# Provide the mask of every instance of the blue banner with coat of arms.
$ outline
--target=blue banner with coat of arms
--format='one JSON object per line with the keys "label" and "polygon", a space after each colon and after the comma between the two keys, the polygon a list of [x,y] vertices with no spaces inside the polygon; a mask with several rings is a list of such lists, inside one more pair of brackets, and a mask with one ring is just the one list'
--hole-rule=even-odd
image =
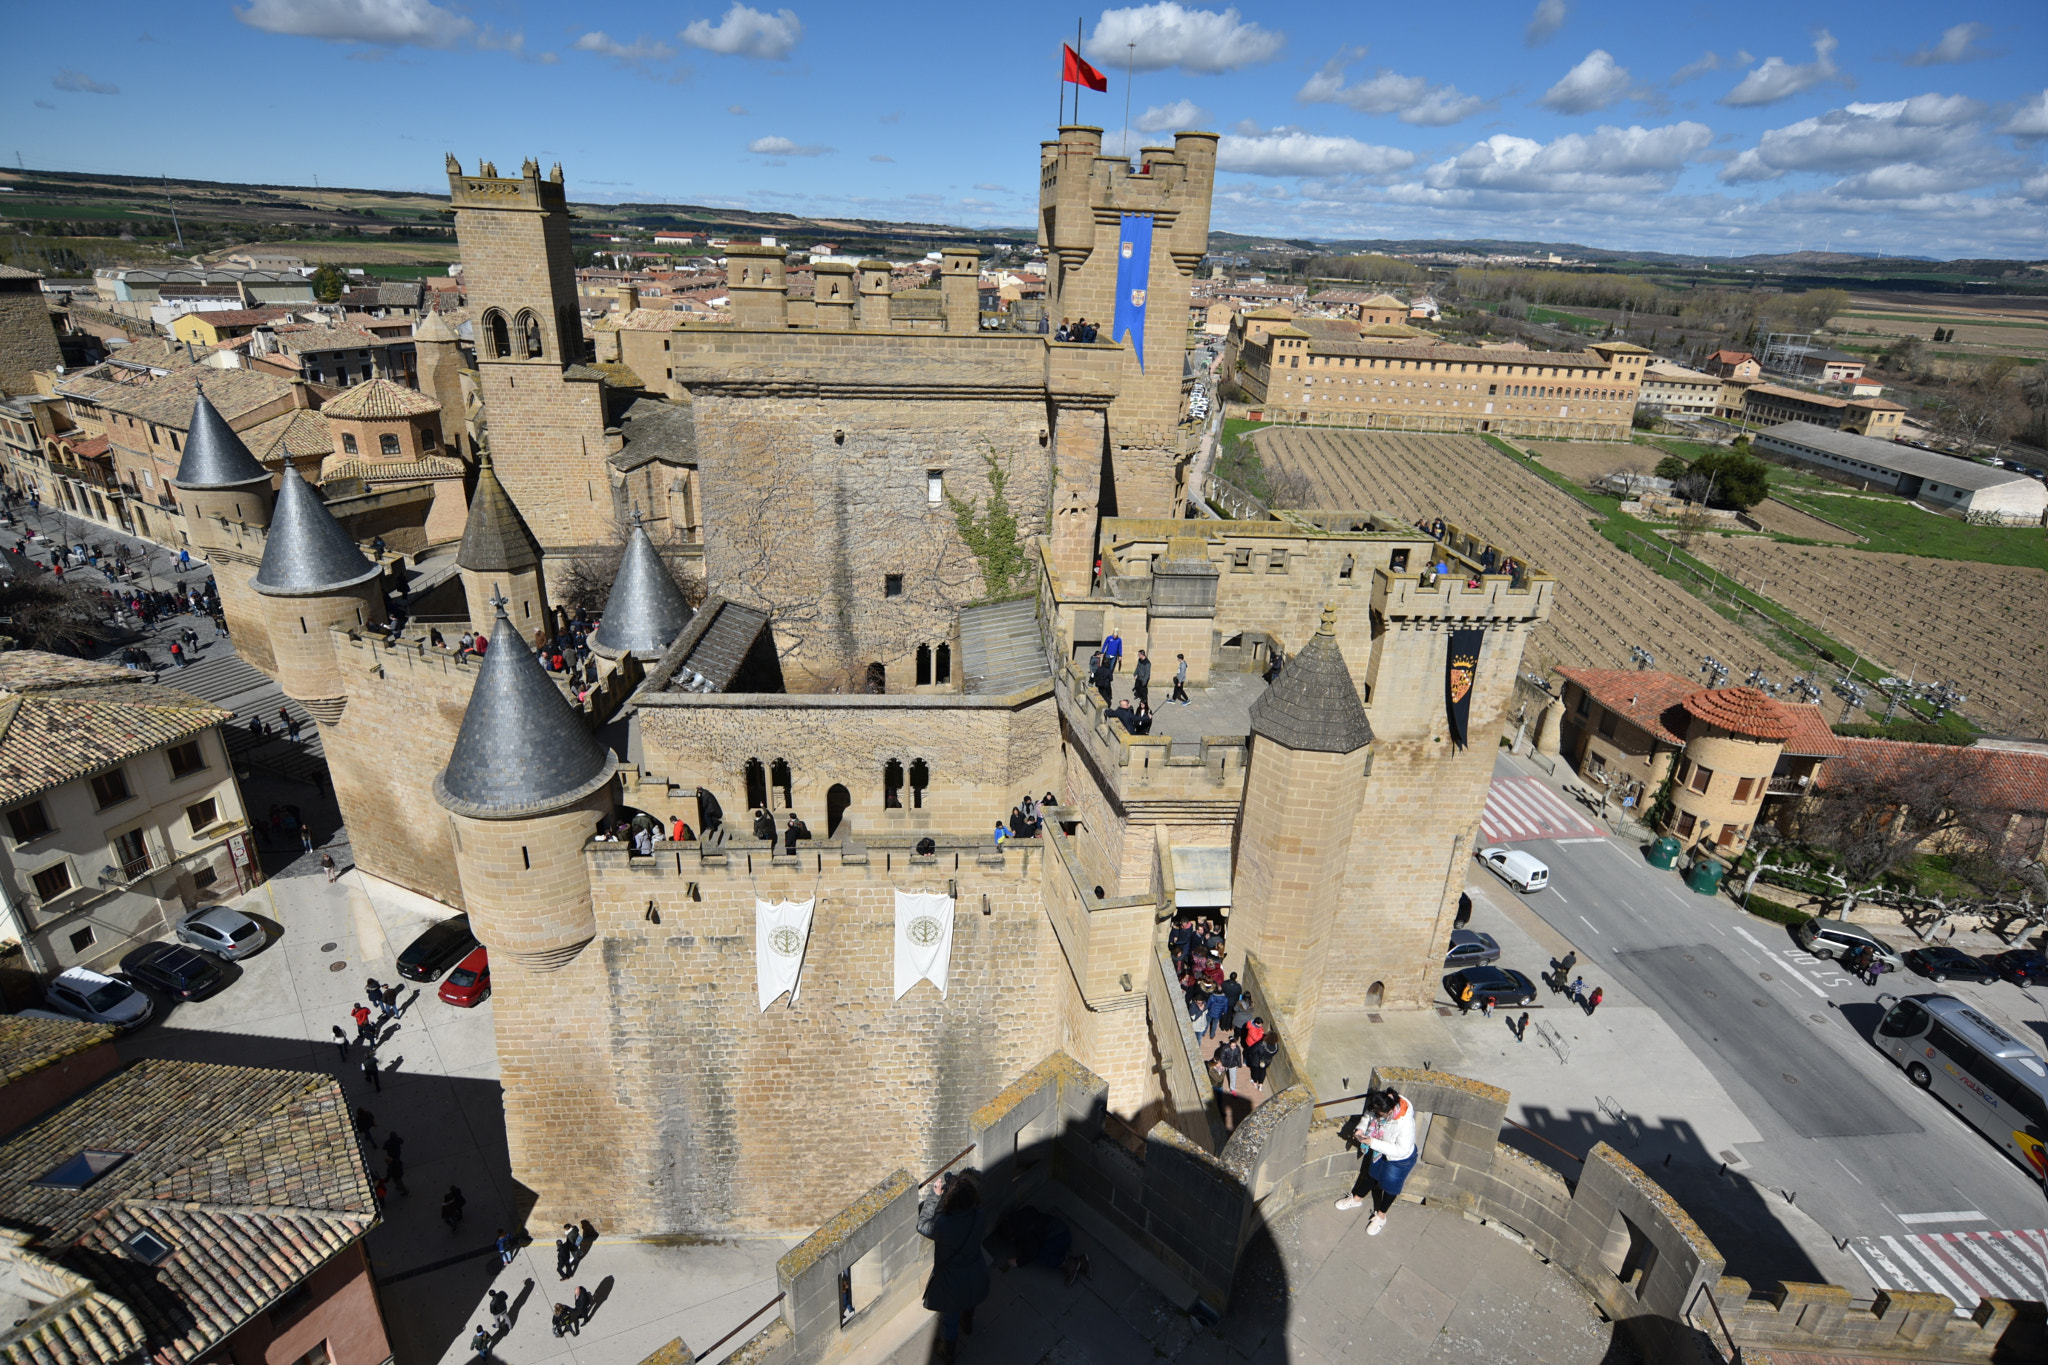
{"label": "blue banner with coat of arms", "polygon": [[1149,283],[1154,222],[1150,215],[1124,214],[1121,219],[1114,318],[1112,328],[1112,340],[1129,342],[1143,371],[1147,291]]}

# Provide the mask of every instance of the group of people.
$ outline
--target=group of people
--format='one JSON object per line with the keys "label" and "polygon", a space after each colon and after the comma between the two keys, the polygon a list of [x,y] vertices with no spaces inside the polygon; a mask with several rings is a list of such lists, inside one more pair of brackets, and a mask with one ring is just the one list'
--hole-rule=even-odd
{"label": "group of people", "polygon": [[[353,1039],[338,1025],[332,1031],[342,1062],[347,1063],[353,1046],[362,1046],[363,1053],[359,1066],[365,1083],[381,1094],[381,1068],[377,1058],[376,1051],[398,1031],[397,1020],[411,1003],[399,1004],[403,988],[399,983],[386,984],[369,977],[365,983],[365,1000],[354,1004],[349,1014],[356,1030]],[[402,1167],[389,1177],[405,1193],[399,1179]]]}
{"label": "group of people", "polygon": [[996,821],[993,841],[999,845],[1008,838],[1039,838],[1043,836],[1044,822],[1043,809],[1057,805],[1054,794],[1048,791],[1040,802],[1027,792],[1012,809],[1008,822]]}
{"label": "group of people", "polygon": [[1221,965],[1224,954],[1222,930],[1213,920],[1198,917],[1177,923],[1168,934],[1168,950],[1180,980],[1189,1017],[1199,1043],[1218,1040],[1209,1061],[1214,1085],[1222,1094],[1237,1095],[1237,1072],[1245,1069],[1253,1086],[1264,1087],[1267,1073],[1278,1051],[1278,1041],[1267,1022],[1257,1013],[1254,1000],[1233,971],[1226,973]]}
{"label": "group of people", "polygon": [[1099,328],[1084,317],[1075,322],[1064,318],[1054,334],[1054,341],[1090,344],[1099,341]]}
{"label": "group of people", "polygon": [[[1481,551],[1476,572],[1466,578],[1466,587],[1476,589],[1481,587],[1481,575],[1503,574],[1509,576],[1519,587],[1526,568],[1513,557],[1500,554],[1495,548],[1489,545]],[[1417,530],[1440,542],[1445,540],[1447,533],[1446,523],[1440,517],[1432,519],[1418,518],[1414,523]],[[1446,577],[1452,572],[1447,555],[1440,555],[1423,571],[1434,578]]]}
{"label": "group of people", "polygon": [[[1137,650],[1132,674],[1130,699],[1120,705],[1115,704],[1114,685],[1122,664],[1123,654],[1121,637],[1112,631],[1099,648],[1091,653],[1088,663],[1088,681],[1100,695],[1111,716],[1119,721],[1129,733],[1136,735],[1149,733],[1153,716],[1149,703],[1149,690],[1154,668],[1145,650]],[[1170,703],[1189,704],[1186,688],[1188,665],[1184,654],[1177,654]]]}
{"label": "group of people", "polygon": [[1563,959],[1553,961],[1553,971],[1543,979],[1552,991],[1564,994],[1583,1010],[1590,1017],[1604,1000],[1604,987],[1594,987],[1589,990],[1583,977],[1572,974],[1578,960],[1575,950],[1567,953]]}

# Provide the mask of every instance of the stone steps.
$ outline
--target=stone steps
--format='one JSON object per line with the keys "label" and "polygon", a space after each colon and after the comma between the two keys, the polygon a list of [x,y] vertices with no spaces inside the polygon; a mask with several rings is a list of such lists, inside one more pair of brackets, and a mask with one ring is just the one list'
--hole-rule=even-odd
{"label": "stone steps", "polygon": [[963,609],[960,616],[961,663],[966,693],[1003,696],[1048,681],[1051,675],[1038,625],[1035,600],[1024,600]]}

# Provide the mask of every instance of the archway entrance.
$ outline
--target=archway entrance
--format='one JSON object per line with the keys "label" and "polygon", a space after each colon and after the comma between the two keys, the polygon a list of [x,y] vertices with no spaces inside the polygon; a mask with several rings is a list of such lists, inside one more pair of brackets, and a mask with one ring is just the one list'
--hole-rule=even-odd
{"label": "archway entrance", "polygon": [[844,784],[832,784],[826,794],[826,838],[838,837],[843,816],[852,803],[849,789]]}

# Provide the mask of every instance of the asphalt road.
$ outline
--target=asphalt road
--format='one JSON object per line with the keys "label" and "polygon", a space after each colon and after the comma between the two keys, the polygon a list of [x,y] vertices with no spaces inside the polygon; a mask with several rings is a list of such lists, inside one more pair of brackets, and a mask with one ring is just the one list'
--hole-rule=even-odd
{"label": "asphalt road", "polygon": [[[1603,838],[1533,841],[1517,844],[1551,865],[1551,887],[1522,900],[1577,948],[1585,981],[1616,980],[1664,1016],[1765,1137],[1740,1149],[1744,1174],[1772,1189],[1795,1194],[1798,1205],[1838,1239],[2042,1227],[2048,1218],[2042,1187],[1964,1121],[1915,1085],[1868,1041],[1881,1014],[1880,993],[1800,949],[1786,928],[1746,915],[1724,898],[1695,895],[1672,873],[1650,868],[1634,843]],[[1985,1005],[2048,1053],[2048,1003],[2009,984],[1937,986],[1914,977],[1886,976],[1884,987],[1896,994],[1950,993]]]}

